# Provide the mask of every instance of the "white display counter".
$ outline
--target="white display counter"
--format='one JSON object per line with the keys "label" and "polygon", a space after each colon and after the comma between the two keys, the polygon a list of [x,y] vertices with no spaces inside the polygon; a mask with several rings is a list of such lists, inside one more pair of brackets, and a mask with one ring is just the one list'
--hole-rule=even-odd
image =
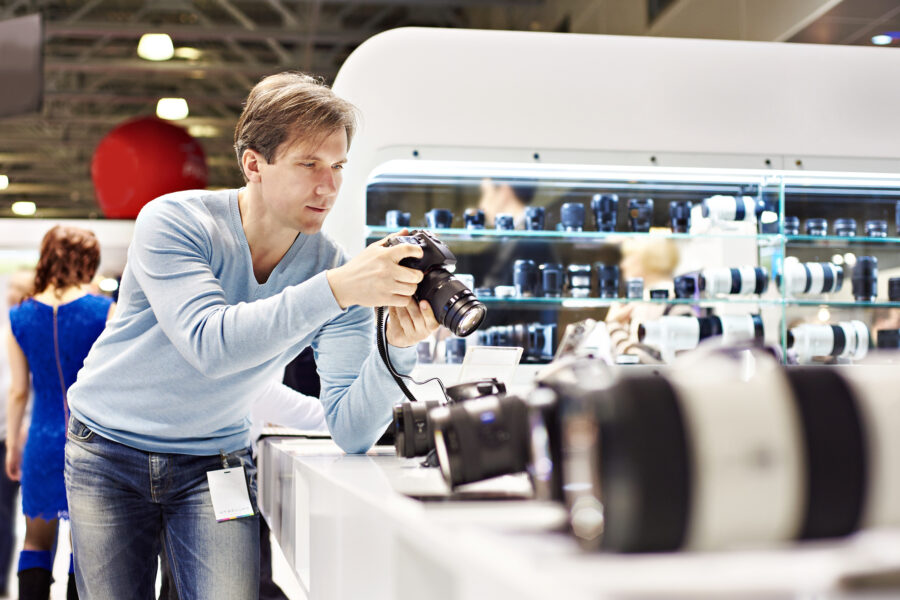
{"label": "white display counter", "polygon": [[[583,552],[564,530],[565,512],[560,505],[520,499],[531,488],[524,477],[507,477],[465,488],[465,493],[450,497],[438,470],[419,467],[419,461],[395,458],[392,448],[375,448],[366,455],[346,455],[330,441],[272,437],[259,442],[259,505],[292,568],[311,599],[406,599],[453,600],[495,598],[537,599],[554,598],[900,598],[900,531],[868,532],[850,539],[776,549],[749,549],[715,553],[680,553],[645,555],[592,554]],[[886,581],[894,587],[863,591],[865,586]],[[456,499],[460,496],[497,496],[494,500]]]}

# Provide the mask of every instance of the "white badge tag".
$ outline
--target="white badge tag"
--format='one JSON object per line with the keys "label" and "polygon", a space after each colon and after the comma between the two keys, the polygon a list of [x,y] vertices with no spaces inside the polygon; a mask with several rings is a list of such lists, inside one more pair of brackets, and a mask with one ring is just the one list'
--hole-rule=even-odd
{"label": "white badge tag", "polygon": [[241,466],[214,471],[207,472],[210,492],[216,520],[221,522],[255,515],[250,501],[244,469],[242,465]]}

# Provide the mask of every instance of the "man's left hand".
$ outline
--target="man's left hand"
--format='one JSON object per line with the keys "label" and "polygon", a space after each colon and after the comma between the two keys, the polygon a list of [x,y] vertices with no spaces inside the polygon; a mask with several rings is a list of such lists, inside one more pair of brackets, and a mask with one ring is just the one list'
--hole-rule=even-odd
{"label": "man's left hand", "polygon": [[414,299],[410,298],[408,305],[401,307],[390,307],[386,330],[386,335],[388,343],[396,347],[410,347],[423,340],[440,327],[428,302],[423,300],[417,303]]}

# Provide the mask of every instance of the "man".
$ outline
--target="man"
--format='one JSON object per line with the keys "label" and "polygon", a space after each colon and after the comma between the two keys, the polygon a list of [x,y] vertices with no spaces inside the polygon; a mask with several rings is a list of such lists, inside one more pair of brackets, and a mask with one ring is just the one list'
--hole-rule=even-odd
{"label": "man", "polygon": [[178,192],[152,201],[138,215],[115,316],[92,350],[68,397],[71,413],[65,470],[80,596],[89,600],[151,596],[161,537],[181,600],[255,598],[258,592],[259,528],[256,516],[217,521],[244,513],[240,496],[211,494],[209,480],[233,487],[235,472],[245,469],[250,502],[255,503],[255,468],[249,453],[248,421],[250,406],[305,346],[313,346],[322,381],[321,404],[334,441],[347,452],[365,452],[389,423],[392,404],[402,397],[374,347],[373,306],[390,306],[387,333],[392,359],[402,372],[413,368],[416,344],[439,326],[428,306],[410,300],[423,273],[398,265],[402,259],[423,254],[418,246],[373,244],[349,261],[320,230],[337,197],[348,148],[355,128],[355,109],[312,78],[293,72],[266,77],[251,91],[235,132],[235,147],[247,187],[238,190]]}

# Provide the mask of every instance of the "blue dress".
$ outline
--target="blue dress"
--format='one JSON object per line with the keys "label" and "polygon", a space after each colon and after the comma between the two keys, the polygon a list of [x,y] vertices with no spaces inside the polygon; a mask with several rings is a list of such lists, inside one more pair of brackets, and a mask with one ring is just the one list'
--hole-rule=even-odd
{"label": "blue dress", "polygon": [[112,300],[108,298],[89,294],[59,306],[54,316],[54,308],[30,298],[10,310],[9,319],[12,332],[28,361],[34,390],[31,422],[22,460],[21,481],[23,511],[26,516],[46,519],[67,518],[68,513],[63,473],[64,467],[64,449],[68,411],[64,392],[75,380],[91,347],[104,328]]}

